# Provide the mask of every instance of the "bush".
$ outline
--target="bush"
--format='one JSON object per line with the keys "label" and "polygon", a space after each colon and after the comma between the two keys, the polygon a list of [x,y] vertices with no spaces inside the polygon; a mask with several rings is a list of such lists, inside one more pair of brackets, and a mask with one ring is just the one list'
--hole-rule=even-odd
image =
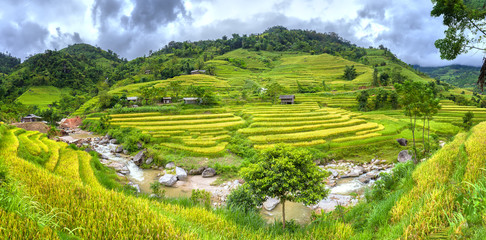
{"label": "bush", "polygon": [[211,195],[208,191],[201,189],[193,189],[191,195],[190,200],[195,204],[199,204],[207,208],[210,208],[211,204]]}
{"label": "bush", "polygon": [[257,206],[261,205],[263,201],[263,199],[259,199],[253,194],[251,190],[247,184],[243,184],[229,194],[227,201],[227,205],[228,209],[233,210],[248,212],[253,211],[257,211]]}
{"label": "bush", "polygon": [[404,180],[407,180],[407,178],[411,178],[411,175],[415,166],[412,161],[408,161],[404,163],[398,163],[393,169],[391,173],[384,172],[380,173],[380,180],[376,181],[371,191],[366,191],[365,196],[368,201],[381,200],[388,196],[391,191],[397,189],[400,185],[404,185]]}

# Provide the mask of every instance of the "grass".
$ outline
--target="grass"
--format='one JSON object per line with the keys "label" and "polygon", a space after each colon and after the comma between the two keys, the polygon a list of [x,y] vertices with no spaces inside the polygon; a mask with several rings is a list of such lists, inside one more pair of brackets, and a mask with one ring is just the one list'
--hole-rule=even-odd
{"label": "grass", "polygon": [[16,101],[26,105],[36,105],[41,109],[49,107],[48,105],[61,100],[63,94],[69,94],[69,89],[60,89],[53,86],[35,86],[29,88],[25,93],[18,97]]}

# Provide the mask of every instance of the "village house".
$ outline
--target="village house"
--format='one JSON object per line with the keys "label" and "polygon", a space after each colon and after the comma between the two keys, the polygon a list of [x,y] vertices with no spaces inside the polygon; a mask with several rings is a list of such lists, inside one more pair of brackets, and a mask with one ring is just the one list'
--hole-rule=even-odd
{"label": "village house", "polygon": [[198,74],[205,74],[206,72],[206,70],[192,70],[191,73],[191,75]]}
{"label": "village house", "polygon": [[170,97],[163,97],[162,100],[163,105],[164,104],[168,104],[172,103],[172,98]]}
{"label": "village house", "polygon": [[127,97],[127,101],[131,103],[139,102],[138,101],[138,97]]}
{"label": "village house", "polygon": [[21,119],[22,124],[23,123],[30,122],[36,122],[41,121],[42,118],[33,114],[30,114],[26,116]]}
{"label": "village house", "polygon": [[190,97],[192,98],[183,98],[185,104],[198,104],[199,102],[199,98],[194,98]]}
{"label": "village house", "polygon": [[294,104],[295,95],[280,95],[279,99],[281,100],[281,104]]}

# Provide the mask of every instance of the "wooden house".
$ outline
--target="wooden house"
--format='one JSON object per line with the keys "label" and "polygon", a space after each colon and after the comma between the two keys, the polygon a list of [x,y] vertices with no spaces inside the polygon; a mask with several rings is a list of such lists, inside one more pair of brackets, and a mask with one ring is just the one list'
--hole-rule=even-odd
{"label": "wooden house", "polygon": [[192,98],[183,98],[185,104],[198,104],[200,102],[199,98],[194,98],[190,97]]}
{"label": "wooden house", "polygon": [[170,97],[163,97],[162,100],[163,105],[164,104],[168,104],[172,103],[172,98]]}
{"label": "wooden house", "polygon": [[296,95],[280,95],[279,99],[281,100],[281,104],[294,104],[295,96]]}
{"label": "wooden house", "polygon": [[24,117],[22,117],[21,121],[22,123],[31,122],[36,122],[41,121],[42,118],[33,114],[30,114]]}
{"label": "wooden house", "polygon": [[127,97],[127,101],[131,103],[138,102],[139,98],[138,100],[138,97]]}

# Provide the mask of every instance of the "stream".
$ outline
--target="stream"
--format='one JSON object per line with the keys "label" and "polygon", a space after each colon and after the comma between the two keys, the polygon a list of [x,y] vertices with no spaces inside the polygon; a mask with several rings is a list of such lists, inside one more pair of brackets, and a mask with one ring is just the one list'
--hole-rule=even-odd
{"label": "stream", "polygon": [[[390,167],[375,168],[375,165],[368,165],[375,170],[369,170],[368,173],[375,172],[375,179],[370,179],[365,183],[358,178],[366,174],[367,170],[351,177],[346,175],[358,168],[364,168],[347,162],[335,162],[320,167],[329,171],[339,172],[330,176],[327,183],[332,182],[332,187],[327,185],[330,190],[327,198],[322,200],[316,204],[311,206],[306,206],[300,203],[290,202],[286,202],[286,218],[295,220],[298,224],[304,224],[309,222],[313,211],[321,211],[326,212],[334,210],[337,205],[348,206],[356,204],[363,196],[365,188],[374,182],[378,173],[384,171],[391,171]],[[155,169],[142,169],[132,162],[129,155],[114,153],[114,151],[118,145],[110,143],[104,145],[96,143],[92,140],[91,145],[93,149],[102,155],[101,162],[107,166],[115,168],[119,174],[125,175],[130,182],[143,193],[151,194],[150,184],[157,181],[163,173],[163,170]],[[161,186],[165,191],[165,196],[170,197],[190,197],[192,189],[203,189],[212,193],[212,200],[215,206],[219,205],[224,202],[231,189],[239,185],[237,181],[233,185],[229,182],[218,186],[211,185],[218,177],[204,178],[198,174],[194,176],[190,176],[184,181],[179,181],[172,187]],[[259,210],[268,223],[281,220],[282,204],[277,204],[273,209],[268,210],[263,207]]]}

